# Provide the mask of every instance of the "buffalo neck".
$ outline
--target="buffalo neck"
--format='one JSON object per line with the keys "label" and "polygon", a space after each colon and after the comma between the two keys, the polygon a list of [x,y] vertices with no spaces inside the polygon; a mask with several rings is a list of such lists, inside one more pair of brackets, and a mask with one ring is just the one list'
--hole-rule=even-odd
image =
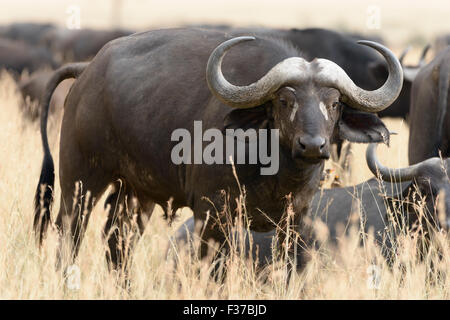
{"label": "buffalo neck", "polygon": [[324,166],[324,161],[312,164],[293,159],[290,151],[280,148],[280,162],[278,174],[271,176],[261,176],[257,179],[253,179],[246,185],[249,192],[248,196],[258,199],[263,202],[267,202],[269,198],[273,205],[278,207],[284,205],[286,197],[291,194],[300,210],[309,206],[313,197],[319,186],[321,174]]}

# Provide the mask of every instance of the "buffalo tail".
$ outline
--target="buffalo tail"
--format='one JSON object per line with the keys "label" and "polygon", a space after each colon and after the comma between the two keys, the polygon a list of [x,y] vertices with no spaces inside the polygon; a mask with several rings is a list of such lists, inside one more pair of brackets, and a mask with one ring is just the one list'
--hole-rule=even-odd
{"label": "buffalo tail", "polygon": [[59,83],[66,79],[73,78],[77,78],[87,67],[88,63],[72,63],[64,66],[56,70],[47,84],[46,89],[42,98],[41,126],[40,128],[43,147],[44,155],[39,182],[35,193],[34,206],[35,210],[33,227],[38,244],[41,245],[49,224],[51,223],[50,210],[53,200],[54,179],[55,177],[53,159],[50,150],[48,141],[47,130],[48,112],[52,95]]}

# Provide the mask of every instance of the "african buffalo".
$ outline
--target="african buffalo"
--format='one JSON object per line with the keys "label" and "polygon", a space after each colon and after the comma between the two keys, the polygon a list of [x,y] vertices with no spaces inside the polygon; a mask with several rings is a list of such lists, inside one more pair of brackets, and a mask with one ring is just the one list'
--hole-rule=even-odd
{"label": "african buffalo", "polygon": [[450,157],[450,114],[448,111],[450,104],[449,86],[450,76],[450,47],[446,48],[427,65],[423,67],[416,77],[412,85],[411,106],[410,126],[409,137],[409,163],[413,164],[433,156],[438,156],[440,150],[443,157]]}
{"label": "african buffalo", "polygon": [[114,39],[132,34],[133,31],[117,29],[115,30],[94,30],[90,29],[70,30],[60,30],[56,29],[47,33],[44,39],[45,43],[49,46],[54,53],[60,55],[64,62],[79,61],[90,61],[106,43]]}
{"label": "african buffalo", "polygon": [[437,37],[434,43],[434,50],[436,55],[447,48],[449,45],[450,47],[450,34],[445,34],[447,35],[444,35]]}
{"label": "african buffalo", "polygon": [[[375,145],[371,144],[366,153],[368,166],[374,174],[378,176],[378,170],[384,182],[373,178],[360,184],[343,188],[323,189],[315,194],[311,207],[311,217],[320,218],[327,226],[330,232],[329,239],[332,243],[336,244],[338,236],[336,227],[340,224],[344,226],[350,224],[352,214],[359,213],[359,219],[363,226],[366,233],[373,227],[376,243],[382,246],[387,257],[392,254],[390,250],[396,235],[404,224],[410,230],[416,227],[419,219],[421,219],[422,226],[427,229],[431,226],[447,229],[450,225],[450,182],[449,177],[450,171],[450,159],[442,160],[438,158],[432,158],[410,167],[402,169],[390,169],[380,164],[375,155]],[[275,238],[275,231],[263,233],[259,232],[251,232],[251,248],[249,235],[245,230],[240,239],[245,239],[245,248],[247,257],[251,251],[253,259],[263,265],[272,262],[272,247]],[[192,241],[195,223],[194,219],[190,218],[180,226],[174,237],[177,245]],[[447,221],[440,221],[436,209],[436,199],[440,191],[445,191],[445,206]],[[418,191],[426,201],[425,210],[428,215],[422,218],[417,209],[421,197],[415,197]],[[297,258],[298,266],[302,266],[303,258],[300,253]],[[400,213],[400,216],[392,216],[389,211],[395,214]]]}
{"label": "african buffalo", "polygon": [[[228,199],[236,199],[245,190],[247,207],[252,229],[256,231],[268,231],[274,228],[273,221],[285,228],[288,220],[284,217],[287,195],[291,194],[294,215],[291,227],[295,226],[308,211],[312,198],[318,187],[325,160],[329,157],[329,144],[336,136],[361,143],[389,141],[389,132],[375,113],[389,106],[399,94],[403,80],[401,66],[395,55],[382,45],[367,40],[359,43],[373,48],[385,57],[390,71],[386,84],[374,91],[366,91],[358,87],[338,65],[326,59],[316,59],[308,63],[296,48],[286,42],[271,38],[233,37],[220,31],[195,29],[165,29],[136,34],[109,42],[90,63],[70,64],[56,71],[47,88],[41,120],[41,130],[44,152],[44,160],[35,199],[36,206],[34,227],[40,243],[49,223],[54,181],[54,167],[48,144],[46,130],[48,103],[53,89],[61,80],[71,77],[78,78],[67,97],[61,131],[60,150],[60,182],[62,190],[61,205],[56,225],[69,243],[72,260],[76,257],[92,206],[109,185],[113,184],[114,191],[108,198],[105,205],[111,208],[104,232],[109,244],[107,259],[113,269],[126,270],[126,256],[121,248],[133,249],[124,243],[134,221],[137,225],[134,235],[142,233],[156,203],[165,208],[167,216],[184,206],[192,208],[196,220],[209,221],[202,236],[205,240],[212,239],[222,243],[224,236],[214,219]],[[232,152],[234,167],[220,159],[209,164],[198,162],[205,144],[194,142],[193,164],[190,153],[183,153],[183,161],[176,163],[172,156],[177,143],[173,133],[181,131],[196,138],[199,123],[202,129],[212,129],[209,141],[220,141],[220,147],[226,148],[224,140],[236,141],[240,139],[232,129],[269,130],[270,136],[255,138],[258,149],[270,144],[271,156],[277,159],[275,173],[261,174],[268,165],[259,159],[256,164],[239,163],[240,154]],[[207,253],[208,244],[204,241],[200,250],[201,257]],[[237,204],[232,200],[229,207],[233,213]],[[252,147],[250,141],[245,147]]]}
{"label": "african buffalo", "polygon": [[9,25],[4,26],[0,30],[0,37],[5,38],[16,41],[22,42],[32,46],[38,46],[42,44],[41,42],[46,33],[53,29],[57,29],[54,25],[49,23],[33,23],[21,22],[19,23],[13,23]]}
{"label": "african buffalo", "polygon": [[426,45],[423,49],[417,65],[405,65],[404,66],[403,61],[405,57],[411,48],[410,46],[405,49],[399,58],[399,60],[402,65],[404,76],[404,78],[412,84],[412,83],[420,70],[426,64],[425,59],[428,52],[431,47],[430,45]]}
{"label": "african buffalo", "polygon": [[25,70],[32,72],[47,67],[54,68],[58,68],[58,63],[54,60],[52,55],[49,51],[42,47],[38,47],[30,46],[24,43],[0,38],[0,69],[4,68],[15,73],[17,75],[21,73]]}

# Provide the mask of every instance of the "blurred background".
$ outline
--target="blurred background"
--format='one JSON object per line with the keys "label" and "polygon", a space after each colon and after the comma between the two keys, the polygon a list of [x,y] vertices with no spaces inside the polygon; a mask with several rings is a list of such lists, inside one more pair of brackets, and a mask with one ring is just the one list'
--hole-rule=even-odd
{"label": "blurred background", "polygon": [[226,0],[168,0],[164,1],[150,0],[34,0],[1,0],[0,25],[15,22],[49,22],[61,26],[88,28],[127,28],[141,31],[153,28],[171,27],[189,24],[229,24],[235,26],[260,26],[291,28],[321,27],[332,28],[348,32],[357,32],[361,34],[379,34],[389,43],[401,45],[409,44],[422,45],[437,35],[450,31],[450,0],[402,0],[398,1],[380,0],[350,0],[344,1],[322,0],[311,1],[293,0]]}

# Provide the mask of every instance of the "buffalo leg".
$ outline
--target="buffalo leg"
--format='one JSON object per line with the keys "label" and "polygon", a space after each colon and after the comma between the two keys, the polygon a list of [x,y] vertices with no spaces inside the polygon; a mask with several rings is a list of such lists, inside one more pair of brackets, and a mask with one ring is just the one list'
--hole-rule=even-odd
{"label": "buffalo leg", "polygon": [[62,190],[60,210],[55,223],[58,229],[60,238],[57,261],[59,269],[62,264],[73,264],[78,254],[79,250],[89,219],[93,207],[96,201],[104,191],[108,184],[104,177],[94,174],[87,178],[73,179],[71,183],[62,184]]}
{"label": "buffalo leg", "polygon": [[[229,248],[226,239],[226,232],[228,231],[227,224],[231,221],[226,221],[224,216],[216,211],[214,207],[211,207],[209,203],[203,202],[198,204],[194,210],[194,214],[195,222],[202,221],[202,227],[198,230],[199,234],[200,242],[198,250],[199,258],[201,259],[212,258],[212,263],[214,267],[212,271],[212,276],[216,281],[220,281],[224,279],[226,270],[221,274],[220,271],[221,267],[220,258],[227,254]],[[221,200],[218,196],[215,198],[211,196],[207,198],[215,200],[216,208],[218,208]]]}
{"label": "buffalo leg", "polygon": [[287,209],[279,224],[279,229],[277,230],[278,236],[278,248],[281,260],[286,262],[287,281],[285,285],[289,284],[293,272],[297,269],[302,269],[305,267],[307,260],[307,249],[311,244],[309,239],[312,239],[312,231],[311,227],[304,219],[308,209],[301,209],[297,210]]}
{"label": "buffalo leg", "polygon": [[154,204],[149,205],[143,208],[139,204],[134,194],[130,189],[130,187],[120,181],[114,183],[114,190],[108,197],[105,203],[105,208],[109,207],[108,218],[104,230],[103,236],[108,246],[105,254],[108,267],[110,271],[115,271],[126,280],[128,280],[129,267],[131,264],[131,258],[134,247],[139,238],[143,233],[153,210]]}
{"label": "buffalo leg", "polygon": [[207,257],[209,253],[213,248],[211,246],[211,240],[219,244],[222,249],[225,244],[225,237],[221,231],[215,226],[213,226],[213,222],[209,222],[200,230],[201,234],[200,254],[200,258],[203,259]]}

